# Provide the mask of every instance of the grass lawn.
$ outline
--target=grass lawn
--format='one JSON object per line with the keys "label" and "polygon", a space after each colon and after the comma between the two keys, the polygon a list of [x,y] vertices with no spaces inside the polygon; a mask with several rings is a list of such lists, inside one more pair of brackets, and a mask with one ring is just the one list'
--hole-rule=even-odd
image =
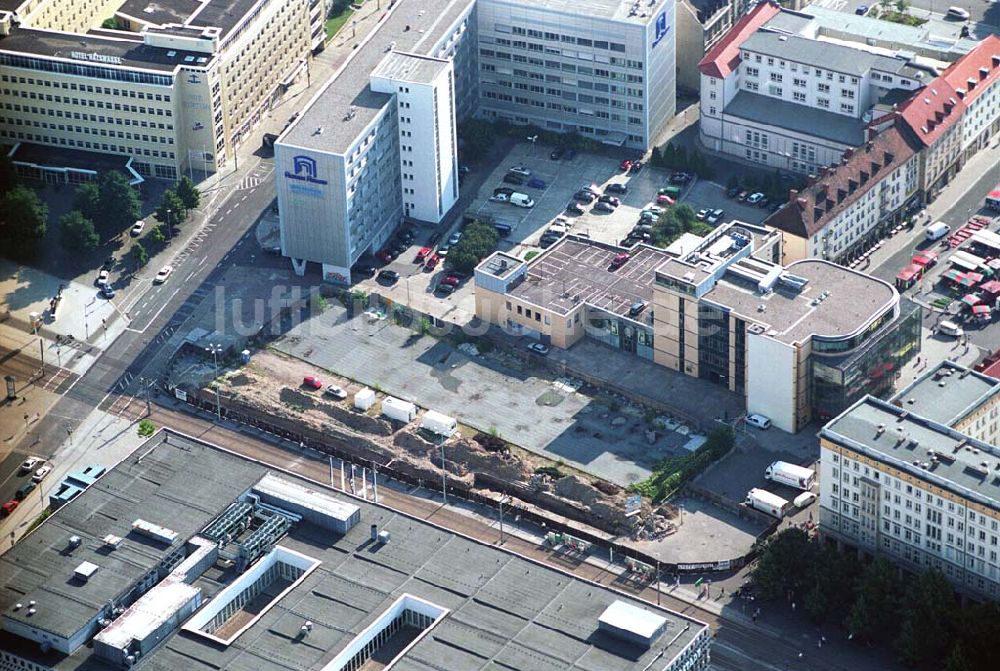
{"label": "grass lawn", "polygon": [[339,15],[328,19],[325,23],[325,29],[327,41],[331,40],[341,29],[348,21],[354,12],[354,10],[348,7]]}

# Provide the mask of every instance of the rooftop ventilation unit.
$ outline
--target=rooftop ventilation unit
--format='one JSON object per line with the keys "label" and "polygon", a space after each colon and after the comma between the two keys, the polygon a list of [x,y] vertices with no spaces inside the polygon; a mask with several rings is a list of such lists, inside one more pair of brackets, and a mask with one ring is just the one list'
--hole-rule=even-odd
{"label": "rooftop ventilation unit", "polygon": [[118,549],[123,542],[124,538],[111,534],[107,534],[103,539],[104,544],[114,550]]}
{"label": "rooftop ventilation unit", "polygon": [[85,582],[89,580],[89,578],[95,574],[99,568],[99,566],[93,563],[85,561],[78,565],[74,571],[74,576],[78,579]]}
{"label": "rooftop ventilation unit", "polygon": [[178,537],[177,533],[167,528],[156,525],[141,519],[137,519],[132,524],[132,530],[135,532],[157,541],[167,544],[172,544]]}

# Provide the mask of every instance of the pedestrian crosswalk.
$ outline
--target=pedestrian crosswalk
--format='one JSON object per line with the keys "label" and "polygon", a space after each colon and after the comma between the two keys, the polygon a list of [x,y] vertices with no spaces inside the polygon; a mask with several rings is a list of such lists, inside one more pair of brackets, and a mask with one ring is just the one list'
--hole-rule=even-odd
{"label": "pedestrian crosswalk", "polygon": [[250,189],[254,188],[267,179],[274,170],[266,166],[257,166],[253,171],[242,177],[237,187],[240,190]]}

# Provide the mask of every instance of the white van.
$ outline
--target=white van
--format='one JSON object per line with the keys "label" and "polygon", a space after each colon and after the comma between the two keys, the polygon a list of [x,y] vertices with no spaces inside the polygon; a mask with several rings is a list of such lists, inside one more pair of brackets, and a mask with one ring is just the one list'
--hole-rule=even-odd
{"label": "white van", "polygon": [[771,425],[771,420],[763,415],[757,414],[748,414],[746,418],[747,423],[758,428],[758,429],[765,430],[769,429]]}
{"label": "white van", "polygon": [[963,336],[964,330],[960,325],[948,320],[945,320],[939,323],[938,328],[939,332],[946,336],[959,337]]}
{"label": "white van", "polygon": [[927,227],[925,233],[927,241],[935,241],[941,239],[951,231],[950,226],[942,222],[937,222]]}
{"label": "white van", "polygon": [[510,197],[509,203],[519,207],[528,208],[533,207],[535,203],[528,195],[520,193],[513,193]]}
{"label": "white van", "polygon": [[966,21],[970,19],[970,13],[964,8],[956,6],[950,6],[947,10],[946,14],[947,18]]}

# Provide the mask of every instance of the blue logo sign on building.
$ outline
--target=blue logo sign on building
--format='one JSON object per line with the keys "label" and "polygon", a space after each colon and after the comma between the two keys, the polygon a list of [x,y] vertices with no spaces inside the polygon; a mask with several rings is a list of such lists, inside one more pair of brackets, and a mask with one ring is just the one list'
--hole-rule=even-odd
{"label": "blue logo sign on building", "polygon": [[666,36],[669,31],[669,27],[667,25],[666,11],[662,11],[656,18],[655,23],[655,33],[652,47],[656,47],[661,40]]}
{"label": "blue logo sign on building", "polygon": [[294,172],[285,171],[286,178],[316,184],[324,185],[329,183],[325,180],[318,179],[318,170],[316,161],[310,157],[302,155],[293,157],[293,168]]}

